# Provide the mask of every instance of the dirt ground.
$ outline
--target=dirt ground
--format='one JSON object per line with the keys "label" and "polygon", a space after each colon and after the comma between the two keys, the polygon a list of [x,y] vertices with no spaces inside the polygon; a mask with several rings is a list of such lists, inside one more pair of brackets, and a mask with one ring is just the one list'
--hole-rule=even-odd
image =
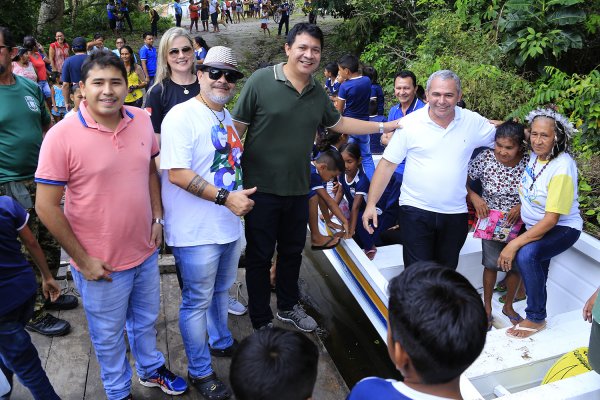
{"label": "dirt ground", "polygon": [[[220,45],[231,47],[235,53],[241,68],[248,76],[262,64],[267,63],[277,63],[286,60],[284,49],[285,38],[284,31],[281,36],[277,36],[278,25],[271,19],[268,25],[272,35],[264,35],[260,26],[260,19],[251,18],[238,24],[227,24],[226,28],[219,24],[220,32],[216,33],[208,32],[192,32],[193,36],[198,35],[202,36],[210,46]],[[333,32],[335,28],[342,20],[328,17],[318,19],[318,24],[324,32],[326,38]],[[296,23],[309,21],[302,13],[296,13],[290,17],[290,30]],[[321,62],[321,69],[327,62],[334,61],[326,58],[332,49],[326,49],[330,51],[324,53]],[[189,20],[183,20],[182,26],[189,26]]]}

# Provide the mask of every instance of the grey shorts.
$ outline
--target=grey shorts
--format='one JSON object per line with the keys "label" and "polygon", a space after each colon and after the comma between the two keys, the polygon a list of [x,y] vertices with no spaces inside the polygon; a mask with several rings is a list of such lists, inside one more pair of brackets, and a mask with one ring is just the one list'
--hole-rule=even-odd
{"label": "grey shorts", "polygon": [[482,239],[482,263],[485,268],[501,271],[501,269],[497,267],[497,262],[500,254],[506,245],[506,243],[490,240]]}
{"label": "grey shorts", "polygon": [[590,365],[596,372],[600,373],[600,325],[597,320],[593,320],[591,330],[589,346],[588,353],[588,360]]}

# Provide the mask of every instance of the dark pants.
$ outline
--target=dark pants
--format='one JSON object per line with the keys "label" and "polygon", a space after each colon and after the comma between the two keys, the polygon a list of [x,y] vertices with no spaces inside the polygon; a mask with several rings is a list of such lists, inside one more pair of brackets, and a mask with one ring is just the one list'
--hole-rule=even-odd
{"label": "dark pants", "polygon": [[131,32],[133,32],[132,22],[131,21],[130,16],[128,11],[122,11],[123,17],[127,22],[128,25]]}
{"label": "dark pants", "polygon": [[181,27],[181,25],[182,15],[180,14],[175,14],[176,22],[176,27]]}
{"label": "dark pants", "polygon": [[159,36],[158,35],[158,30],[157,26],[158,22],[151,22],[151,34],[155,37]]}
{"label": "dark pants", "polygon": [[600,374],[600,325],[598,321],[594,320],[592,322],[588,352],[588,359],[589,363],[593,370]]}
{"label": "dark pants", "polygon": [[452,214],[444,214],[424,210],[414,207],[405,205],[400,206],[399,221],[402,237],[404,264],[406,268],[418,261],[434,261],[442,265],[455,269],[458,264],[459,253],[465,241],[468,231],[468,213]]}
{"label": "dark pants", "polygon": [[255,201],[254,209],[245,216],[245,233],[247,244],[245,255],[246,259],[246,281],[249,298],[249,314],[254,328],[258,328],[268,323],[274,318],[270,306],[270,287],[269,272],[276,245],[278,254],[276,280],[277,307],[280,311],[290,311],[299,301],[298,284],[298,278],[306,237],[308,218],[308,199],[306,195],[294,196],[280,196],[264,193],[256,193],[250,197]]}
{"label": "dark pants", "polygon": [[[36,349],[32,343],[30,335],[25,330],[25,325],[33,315],[33,306],[35,302],[35,296],[32,296],[29,300],[10,312],[0,317],[0,367],[12,387],[13,374],[17,375],[22,384],[29,389],[34,399],[42,399],[47,400],[60,399],[54,390],[42,366]],[[10,397],[10,392],[5,398]]]}
{"label": "dark pants", "polygon": [[281,35],[282,28],[285,23],[285,33],[287,37],[287,35],[289,31],[289,15],[282,15],[279,23],[278,30],[278,35]]}

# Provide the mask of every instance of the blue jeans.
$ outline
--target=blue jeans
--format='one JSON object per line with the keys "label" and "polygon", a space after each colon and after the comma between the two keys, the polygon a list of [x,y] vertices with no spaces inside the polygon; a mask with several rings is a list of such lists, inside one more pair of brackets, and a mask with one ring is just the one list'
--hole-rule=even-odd
{"label": "blue jeans", "polygon": [[349,137],[349,142],[358,144],[359,145],[362,161],[362,166],[365,173],[371,181],[375,170],[374,160],[373,160],[370,145],[370,135],[353,135]]}
{"label": "blue jeans", "polygon": [[[32,317],[36,295],[15,309],[0,317],[0,367],[12,387],[13,373],[17,375],[22,384],[29,389],[34,399],[55,400],[60,398],[54,390],[42,366],[36,349],[32,343],[30,335],[25,330],[25,325]],[[1,398],[10,398],[10,392],[5,396]]]}
{"label": "blue jeans", "polygon": [[212,373],[211,360],[208,344],[214,349],[225,349],[233,344],[232,335],[227,325],[228,309],[228,290],[235,281],[241,250],[241,238],[233,242],[225,244],[210,244],[186,247],[173,247],[172,251],[180,272],[183,285],[179,321],[179,325],[188,361],[188,370],[190,375],[194,377],[203,377]]}
{"label": "blue jeans", "polygon": [[158,265],[158,253],[155,252],[137,267],[126,270],[111,273],[112,283],[105,280],[93,281],[86,280],[81,273],[72,267],[73,279],[81,295],[84,310],[87,318],[90,337],[100,366],[101,377],[108,400],[121,399],[127,396],[131,390],[132,371],[127,358],[124,331],[126,327],[132,355],[135,359],[135,366],[139,377],[144,379],[150,377],[165,361],[163,354],[157,350],[155,324],[159,313],[160,301],[160,279]]}
{"label": "blue jeans", "polygon": [[527,306],[525,310],[527,319],[533,322],[538,323],[542,322],[547,318],[546,309],[547,293],[546,288],[546,284],[548,276],[549,266],[551,258],[560,254],[572,246],[579,238],[581,231],[569,227],[556,225],[539,240],[526,244],[517,252],[515,260],[524,283],[527,295]]}

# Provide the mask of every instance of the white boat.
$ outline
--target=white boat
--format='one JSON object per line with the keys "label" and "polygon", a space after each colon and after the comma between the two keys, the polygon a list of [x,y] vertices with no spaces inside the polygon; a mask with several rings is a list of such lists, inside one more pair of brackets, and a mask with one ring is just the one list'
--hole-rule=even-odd
{"label": "white boat", "polygon": [[[547,286],[548,295],[547,308],[548,316],[546,329],[525,340],[515,340],[506,336],[505,330],[513,324],[501,313],[502,307],[498,294],[494,294],[493,305],[494,329],[488,333],[485,348],[480,356],[461,378],[461,389],[464,399],[490,399],[501,398],[505,400],[528,399],[600,399],[600,375],[593,371],[542,386],[540,384],[548,369],[564,354],[577,348],[588,346],[591,325],[582,318],[583,305],[600,284],[600,241],[583,232],[581,237],[571,249],[552,259]],[[340,245],[324,253],[367,315],[383,340],[387,342],[387,287],[389,280],[403,271],[402,245],[379,247],[374,260],[370,261],[354,240],[342,240]],[[458,271],[468,279],[478,291],[482,292],[481,241],[470,234],[461,250]],[[515,310],[524,316],[525,301],[515,303]],[[320,229],[324,235],[330,233],[321,221]],[[498,279],[502,278],[504,274],[500,272]]]}

